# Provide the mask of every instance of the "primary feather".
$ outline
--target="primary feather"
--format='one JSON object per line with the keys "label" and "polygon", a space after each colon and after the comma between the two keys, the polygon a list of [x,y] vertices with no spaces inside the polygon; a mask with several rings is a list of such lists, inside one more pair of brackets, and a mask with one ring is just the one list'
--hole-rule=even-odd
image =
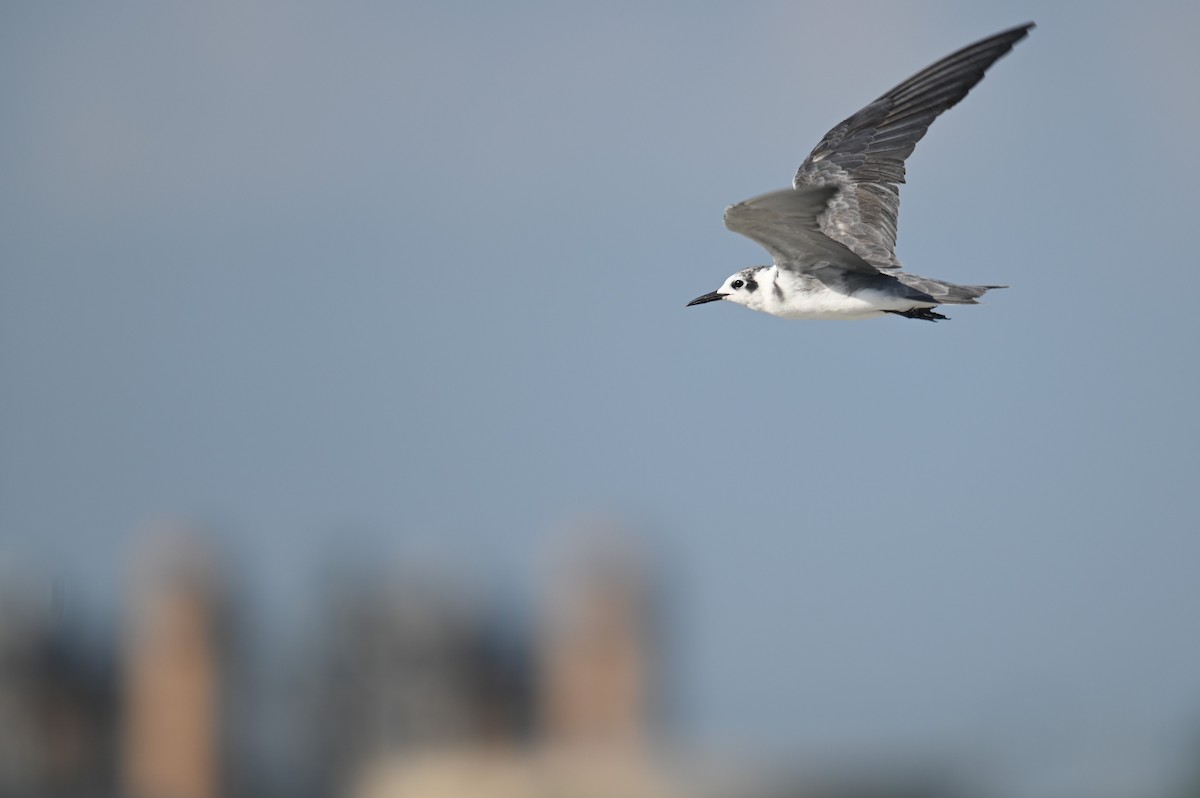
{"label": "primary feather", "polygon": [[895,255],[899,202],[899,184],[905,182],[905,161],[936,117],[958,103],[983,79],[986,70],[1035,27],[1029,22],[963,48],[909,78],[830,130],[798,169],[793,182],[794,188],[835,185],[839,190],[818,220],[821,231],[879,269],[899,269],[901,264]]}

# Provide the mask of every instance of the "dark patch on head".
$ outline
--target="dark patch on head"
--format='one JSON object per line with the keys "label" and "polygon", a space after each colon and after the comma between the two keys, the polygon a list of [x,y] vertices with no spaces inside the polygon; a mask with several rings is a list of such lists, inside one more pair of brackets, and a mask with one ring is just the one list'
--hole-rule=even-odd
{"label": "dark patch on head", "polygon": [[759,266],[747,269],[740,273],[744,282],[745,289],[749,292],[753,292],[758,289],[759,284],[754,278],[757,273],[766,267]]}

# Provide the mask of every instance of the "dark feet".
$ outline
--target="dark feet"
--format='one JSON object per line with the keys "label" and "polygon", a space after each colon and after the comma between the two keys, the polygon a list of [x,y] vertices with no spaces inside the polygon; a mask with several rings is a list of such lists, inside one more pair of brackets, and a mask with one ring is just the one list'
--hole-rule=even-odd
{"label": "dark feet", "polygon": [[890,313],[908,318],[924,320],[934,322],[941,320],[948,320],[948,317],[935,312],[929,308],[913,308],[906,311],[884,311]]}

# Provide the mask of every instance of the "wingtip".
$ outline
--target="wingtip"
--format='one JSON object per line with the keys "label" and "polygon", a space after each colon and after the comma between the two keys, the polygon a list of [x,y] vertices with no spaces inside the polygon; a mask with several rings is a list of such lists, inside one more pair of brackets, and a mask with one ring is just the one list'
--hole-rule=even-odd
{"label": "wingtip", "polygon": [[1019,33],[1018,40],[1026,37],[1029,33],[1031,31],[1037,27],[1036,23],[1034,21],[1030,21],[1023,24],[1016,26],[1008,31],[1010,33]]}
{"label": "wingtip", "polygon": [[1036,22],[1030,21],[1003,30],[976,43],[981,44],[988,42],[1004,42],[1010,46],[1013,46],[1028,36],[1030,31],[1036,28]]}

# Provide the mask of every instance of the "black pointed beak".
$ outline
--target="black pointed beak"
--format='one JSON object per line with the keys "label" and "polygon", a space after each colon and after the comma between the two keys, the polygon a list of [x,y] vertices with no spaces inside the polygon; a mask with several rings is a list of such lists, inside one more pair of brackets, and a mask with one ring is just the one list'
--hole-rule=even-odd
{"label": "black pointed beak", "polygon": [[703,304],[723,299],[727,294],[714,291],[698,297],[687,303],[687,306],[691,306]]}

